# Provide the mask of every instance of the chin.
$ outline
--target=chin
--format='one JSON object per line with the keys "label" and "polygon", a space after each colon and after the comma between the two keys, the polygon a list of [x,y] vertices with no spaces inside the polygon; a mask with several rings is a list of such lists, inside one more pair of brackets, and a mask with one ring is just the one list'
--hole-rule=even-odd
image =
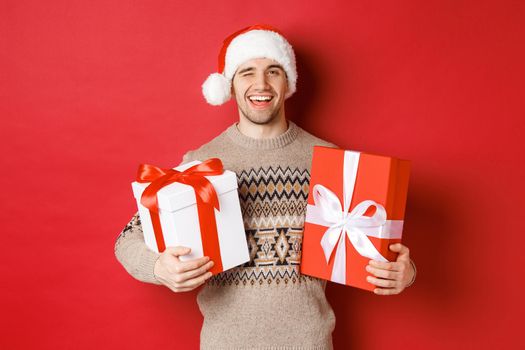
{"label": "chin", "polygon": [[261,119],[257,119],[249,118],[250,117],[246,118],[251,122],[258,125],[262,125],[269,124],[273,119],[274,118]]}
{"label": "chin", "polygon": [[277,113],[273,113],[264,115],[260,115],[246,114],[245,112],[244,116],[251,122],[255,124],[262,125],[268,124],[276,119],[278,114]]}
{"label": "chin", "polygon": [[248,110],[243,110],[241,109],[243,116],[251,122],[258,125],[263,125],[268,124],[274,121],[278,118],[279,114],[279,110],[272,110],[266,111],[263,113],[258,113],[255,111],[253,111],[248,108]]}

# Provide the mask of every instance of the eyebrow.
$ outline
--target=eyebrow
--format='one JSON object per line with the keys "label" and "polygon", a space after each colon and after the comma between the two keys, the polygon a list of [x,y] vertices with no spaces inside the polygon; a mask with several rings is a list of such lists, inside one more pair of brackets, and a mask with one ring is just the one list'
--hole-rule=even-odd
{"label": "eyebrow", "polygon": [[[254,67],[248,67],[239,71],[237,74],[241,74],[250,71],[252,71],[256,68]],[[284,70],[281,65],[275,64],[273,64],[266,67],[266,70],[274,68],[278,68],[284,71]]]}

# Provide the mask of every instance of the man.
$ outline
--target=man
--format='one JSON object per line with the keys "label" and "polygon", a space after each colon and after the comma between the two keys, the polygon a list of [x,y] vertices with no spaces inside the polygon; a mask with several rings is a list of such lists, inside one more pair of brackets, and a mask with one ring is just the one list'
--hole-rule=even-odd
{"label": "man", "polygon": [[[240,200],[250,256],[249,262],[214,276],[208,271],[214,264],[206,257],[183,262],[177,258],[190,252],[187,247],[168,247],[161,255],[146,249],[139,218],[136,214],[117,239],[115,252],[118,259],[130,274],[141,281],[164,285],[175,292],[190,291],[204,284],[196,299],[204,318],[201,334],[201,349],[251,348],[264,349],[331,349],[335,315],[325,296],[326,281],[300,274],[301,243],[309,180],[309,173],[314,145],[337,147],[308,133],[285,117],[284,101],[295,92],[297,76],[294,52],[291,46],[277,29],[263,25],[255,25],[236,32],[225,40],[219,58],[219,73],[211,74],[202,86],[205,98],[211,105],[219,105],[229,100],[232,93],[238,105],[239,120],[211,141],[184,155],[182,163],[216,157],[221,159],[225,168],[237,172]],[[378,286],[375,293],[385,295],[399,293],[415,279],[415,266],[410,259],[408,248],[399,243],[390,247],[399,254],[396,262],[385,263],[372,261],[367,268],[371,275],[370,282]]]}

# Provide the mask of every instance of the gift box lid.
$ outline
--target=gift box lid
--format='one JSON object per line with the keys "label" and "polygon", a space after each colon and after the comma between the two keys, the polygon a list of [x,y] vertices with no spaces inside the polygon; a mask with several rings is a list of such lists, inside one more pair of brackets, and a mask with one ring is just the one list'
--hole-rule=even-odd
{"label": "gift box lid", "polygon": [[[339,174],[343,174],[344,157],[345,153],[360,153],[356,179],[351,201],[350,210],[362,201],[371,199],[384,206],[389,219],[400,220],[404,218],[411,164],[410,160],[377,154],[315,145],[313,152],[310,187],[311,189],[318,183],[327,185],[338,197],[343,204],[343,178]],[[314,205],[313,197],[309,193],[308,204]],[[375,210],[371,207],[364,213],[369,216]]]}
{"label": "gift box lid", "polygon": [[[175,182],[160,189],[157,194],[159,207],[160,210],[165,210],[171,212],[176,211],[196,203],[196,199],[195,192],[192,186],[181,183]],[[237,178],[235,173],[225,169],[223,174],[214,176],[205,176],[213,185],[218,195],[237,189]],[[135,198],[139,201],[144,190],[150,183],[140,183],[135,180],[132,184],[133,193]],[[192,161],[174,168],[176,170],[183,171],[197,164],[201,164],[201,161]]]}

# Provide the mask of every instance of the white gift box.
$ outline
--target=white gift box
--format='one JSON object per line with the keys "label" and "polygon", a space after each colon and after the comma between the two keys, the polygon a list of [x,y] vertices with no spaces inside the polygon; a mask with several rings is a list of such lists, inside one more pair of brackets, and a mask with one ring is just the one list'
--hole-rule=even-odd
{"label": "white gift box", "polygon": [[[192,260],[204,256],[195,192],[192,186],[177,182],[175,182],[160,189],[157,193],[159,212],[159,217],[166,247],[175,246],[191,247],[191,253],[179,257],[181,261]],[[214,176],[204,176],[211,182],[218,196],[220,211],[214,208],[223,271],[249,261],[249,253],[238,195],[236,173],[225,169],[223,174]],[[149,183],[140,183],[136,181],[131,184],[137,204],[146,245],[152,250],[158,252],[155,236],[149,210],[141,204],[141,195]],[[182,171],[202,162],[198,161],[192,161],[173,169]]]}

